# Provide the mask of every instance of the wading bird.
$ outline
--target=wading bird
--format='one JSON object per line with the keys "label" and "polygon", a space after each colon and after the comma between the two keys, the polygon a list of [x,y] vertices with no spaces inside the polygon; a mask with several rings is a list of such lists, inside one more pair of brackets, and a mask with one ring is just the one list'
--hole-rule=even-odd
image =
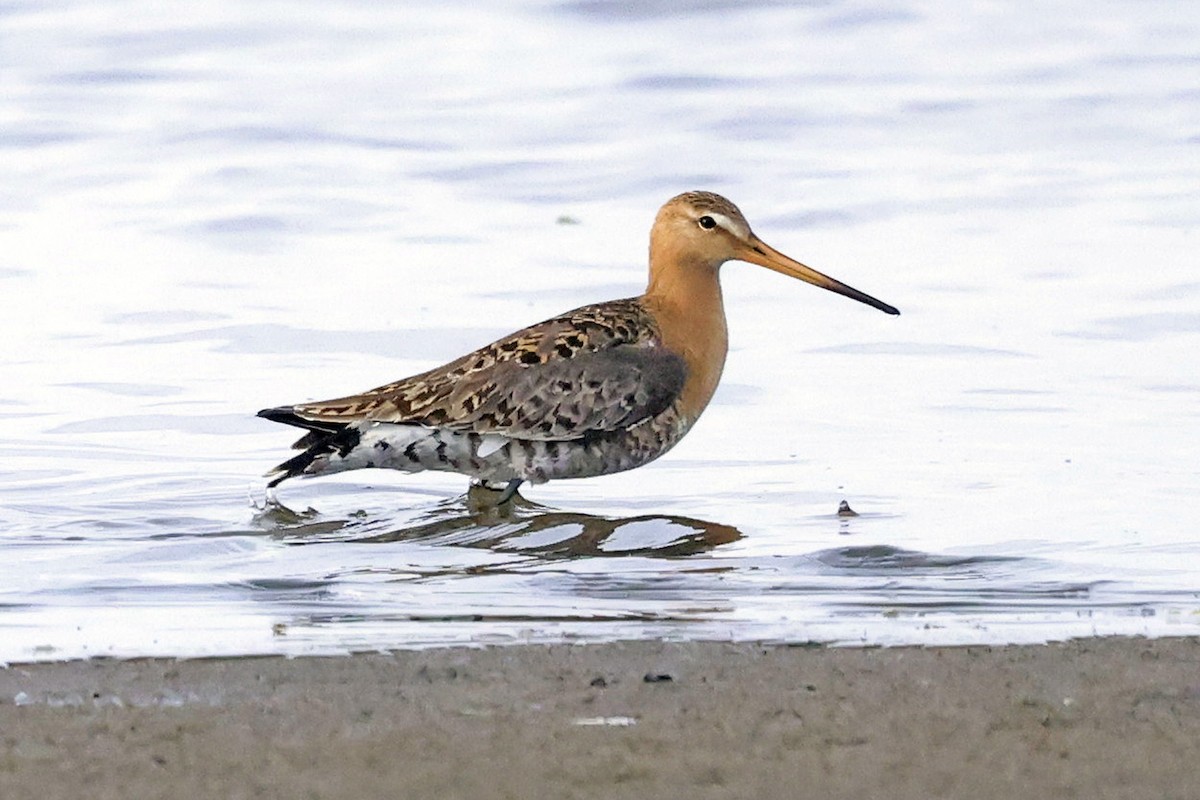
{"label": "wading bird", "polygon": [[437,368],[358,394],[336,399],[263,409],[258,416],[308,430],[293,448],[303,451],[266,473],[272,487],[289,478],[371,467],[413,472],[432,470],[461,473],[485,485],[505,488],[499,502],[508,502],[522,483],[597,476],[639,467],[663,455],[687,433],[710,401],[722,373],[729,343],[719,280],[719,267],[731,260],[753,263],[832,291],[895,315],[895,308],[789,258],[760,241],[735,205],[717,194],[697,191],[678,195],[660,208],[651,231],[648,288],[641,296],[584,306],[514,333]]}

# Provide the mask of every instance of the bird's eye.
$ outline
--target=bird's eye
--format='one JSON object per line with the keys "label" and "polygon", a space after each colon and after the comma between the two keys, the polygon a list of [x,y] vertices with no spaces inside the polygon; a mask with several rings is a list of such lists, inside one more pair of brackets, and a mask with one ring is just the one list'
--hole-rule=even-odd
{"label": "bird's eye", "polygon": [[715,228],[717,224],[713,217],[706,215],[700,217],[697,222],[701,228],[708,230]]}

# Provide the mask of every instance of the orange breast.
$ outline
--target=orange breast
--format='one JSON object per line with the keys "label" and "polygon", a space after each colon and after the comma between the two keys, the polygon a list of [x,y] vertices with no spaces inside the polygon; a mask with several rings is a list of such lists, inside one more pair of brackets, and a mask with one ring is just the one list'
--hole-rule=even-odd
{"label": "orange breast", "polygon": [[658,324],[665,347],[682,357],[687,365],[687,378],[680,400],[680,412],[689,425],[700,415],[711,399],[720,380],[728,348],[728,337],[720,286],[715,269],[699,267],[681,275],[661,275],[642,298],[642,302]]}

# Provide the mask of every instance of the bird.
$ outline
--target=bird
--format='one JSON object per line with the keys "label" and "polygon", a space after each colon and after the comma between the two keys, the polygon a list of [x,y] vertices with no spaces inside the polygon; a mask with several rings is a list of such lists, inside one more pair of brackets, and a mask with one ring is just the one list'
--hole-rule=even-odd
{"label": "bird", "polygon": [[428,470],[465,474],[474,484],[502,491],[497,505],[510,501],[523,483],[598,476],[639,468],[669,451],[691,429],[714,395],[726,360],[729,340],[718,273],[725,262],[739,261],[761,266],[853,299],[895,316],[899,310],[782,254],[757,237],[736,205],[709,191],[689,191],[672,198],[659,209],[650,232],[648,285],[640,296],[586,305],[517,331],[439,367],[361,393],[333,399],[262,409],[257,416],[307,431],[292,447],[302,452],[266,472],[270,489],[290,478],[324,475],[361,468],[388,468],[411,474]]}

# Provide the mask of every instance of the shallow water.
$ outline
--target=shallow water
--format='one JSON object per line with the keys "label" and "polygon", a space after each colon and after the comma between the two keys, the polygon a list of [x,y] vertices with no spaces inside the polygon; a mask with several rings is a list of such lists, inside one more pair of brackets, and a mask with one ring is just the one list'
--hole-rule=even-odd
{"label": "shallow water", "polygon": [[[0,6],[0,367],[0,661],[107,655],[330,652],[439,644],[658,637],[861,643],[1034,641],[1097,633],[1200,634],[1200,360],[1200,275],[1195,254],[1200,210],[1200,11],[1178,4],[813,4],[503,3],[483,12],[466,4],[210,4],[181,12],[151,3],[11,3]],[[698,426],[668,457],[635,473],[531,488],[509,517],[480,508],[455,476],[361,474],[290,484],[267,506],[259,474],[284,456],[293,434],[252,416],[259,407],[354,392],[432,366],[521,326],[586,302],[634,294],[643,287],[647,228],[660,202],[693,187],[731,196],[768,243],[902,309],[898,319],[740,263],[723,269],[733,348],[720,391]],[[844,498],[861,516],[836,516]]]}

